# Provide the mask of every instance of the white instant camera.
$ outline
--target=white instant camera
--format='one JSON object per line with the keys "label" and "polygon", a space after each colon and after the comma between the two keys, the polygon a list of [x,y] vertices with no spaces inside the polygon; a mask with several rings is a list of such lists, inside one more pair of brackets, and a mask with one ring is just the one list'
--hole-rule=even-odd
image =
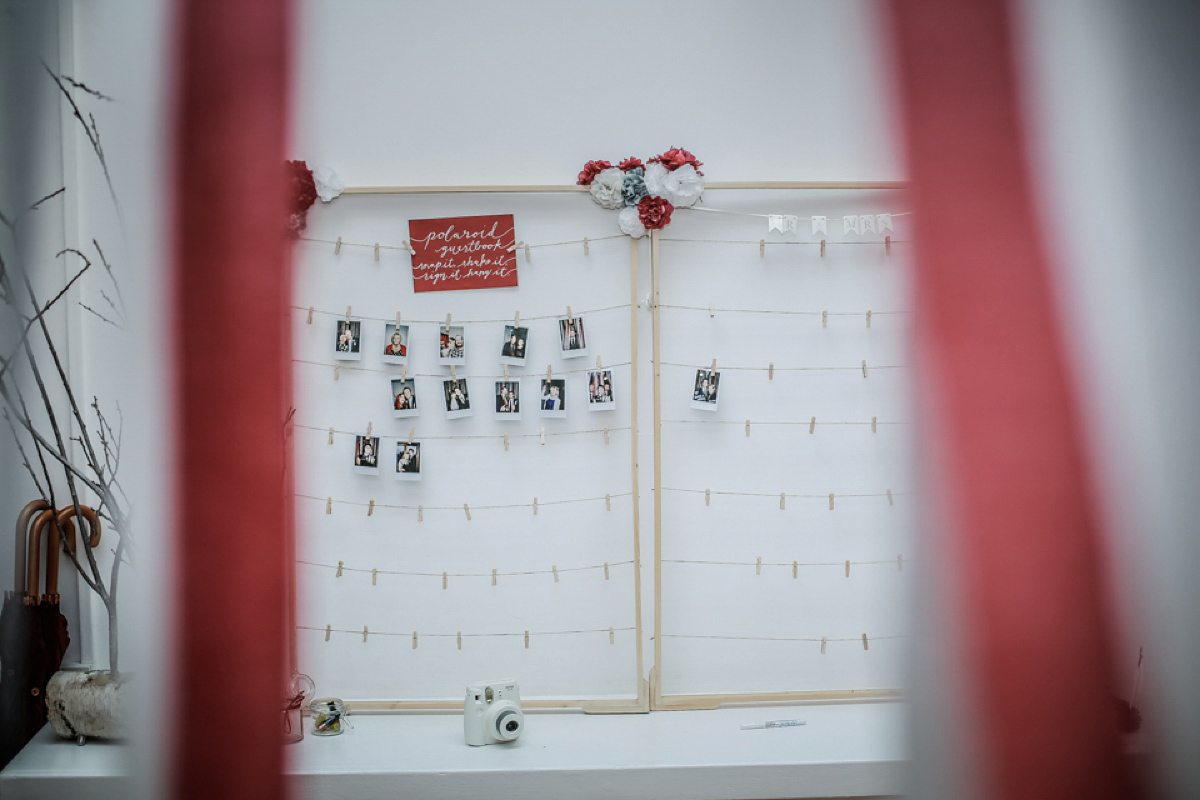
{"label": "white instant camera", "polygon": [[516,682],[511,680],[474,683],[466,687],[464,722],[465,740],[468,745],[477,746],[514,741],[521,733],[524,726],[524,718],[520,703],[519,689]]}

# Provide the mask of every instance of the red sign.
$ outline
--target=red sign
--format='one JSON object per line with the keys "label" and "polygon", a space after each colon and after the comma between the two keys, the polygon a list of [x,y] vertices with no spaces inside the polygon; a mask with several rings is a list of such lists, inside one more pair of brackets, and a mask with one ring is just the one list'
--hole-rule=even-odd
{"label": "red sign", "polygon": [[518,286],[516,254],[509,250],[515,243],[514,218],[511,214],[419,220],[409,220],[410,241],[415,251],[412,259],[414,292],[463,289],[479,289]]}

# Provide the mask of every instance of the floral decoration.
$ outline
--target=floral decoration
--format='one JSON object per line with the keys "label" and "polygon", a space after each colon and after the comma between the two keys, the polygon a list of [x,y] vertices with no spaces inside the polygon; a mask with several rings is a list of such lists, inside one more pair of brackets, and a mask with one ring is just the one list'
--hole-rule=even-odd
{"label": "floral decoration", "polygon": [[306,217],[307,211],[315,202],[318,195],[312,172],[303,161],[286,161],[290,203],[288,231],[292,237],[297,237],[306,228]]}
{"label": "floral decoration", "polygon": [[606,209],[619,210],[618,224],[623,233],[635,238],[645,235],[647,230],[660,230],[668,226],[675,208],[692,206],[700,200],[705,185],[700,161],[684,148],[672,147],[663,153],[643,161],[636,157],[625,158],[615,167],[607,160],[588,161],[578,176],[577,184],[589,186],[594,201]]}

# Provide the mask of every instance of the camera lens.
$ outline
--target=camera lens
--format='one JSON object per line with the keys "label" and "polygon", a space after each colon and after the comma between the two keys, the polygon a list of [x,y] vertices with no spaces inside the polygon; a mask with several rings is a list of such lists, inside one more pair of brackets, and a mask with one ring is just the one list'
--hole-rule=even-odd
{"label": "camera lens", "polygon": [[518,730],[519,724],[514,720],[510,720],[505,727],[507,731],[512,732]]}

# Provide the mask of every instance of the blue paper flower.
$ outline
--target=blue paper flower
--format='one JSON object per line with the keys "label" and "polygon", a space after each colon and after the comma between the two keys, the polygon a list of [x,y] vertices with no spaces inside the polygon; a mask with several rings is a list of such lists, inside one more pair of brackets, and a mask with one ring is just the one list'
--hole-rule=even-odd
{"label": "blue paper flower", "polygon": [[626,206],[636,206],[643,197],[648,193],[644,178],[644,169],[639,167],[625,172],[622,190],[622,195]]}

